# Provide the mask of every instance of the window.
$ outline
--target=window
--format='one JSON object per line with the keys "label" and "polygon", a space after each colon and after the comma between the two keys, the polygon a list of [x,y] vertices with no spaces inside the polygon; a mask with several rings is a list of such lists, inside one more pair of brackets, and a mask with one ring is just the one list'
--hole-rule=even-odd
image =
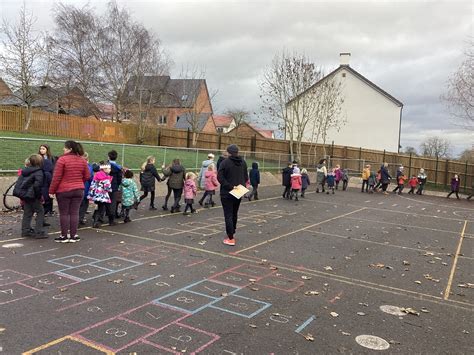
{"label": "window", "polygon": [[346,77],[346,73],[342,73],[342,77],[346,78],[344,77]]}
{"label": "window", "polygon": [[167,116],[165,115],[160,115],[158,118],[158,124],[162,125],[166,125],[167,123]]}
{"label": "window", "polygon": [[131,116],[131,113],[130,112],[126,112],[126,111],[122,113],[122,120],[130,120]]}
{"label": "window", "polygon": [[223,133],[224,131],[223,127],[217,127],[217,132],[219,133]]}
{"label": "window", "polygon": [[187,94],[183,94],[181,98],[182,101],[184,101],[188,99],[188,95]]}

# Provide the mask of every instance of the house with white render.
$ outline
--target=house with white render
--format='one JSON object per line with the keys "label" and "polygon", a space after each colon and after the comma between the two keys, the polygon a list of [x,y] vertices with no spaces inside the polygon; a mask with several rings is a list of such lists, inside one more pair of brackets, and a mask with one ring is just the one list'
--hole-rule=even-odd
{"label": "house with white render", "polygon": [[[341,107],[340,114],[346,122],[338,129],[330,128],[327,133],[326,144],[334,143],[336,145],[367,148],[365,149],[385,150],[398,153],[400,145],[401,124],[403,103],[359,73],[350,66],[351,53],[340,53],[340,66],[324,77],[300,95],[308,94],[312,89],[328,80],[336,80],[341,83],[339,87],[343,101]],[[308,126],[303,136],[303,140],[309,142],[314,141],[313,130]],[[291,101],[286,105],[291,105]]]}

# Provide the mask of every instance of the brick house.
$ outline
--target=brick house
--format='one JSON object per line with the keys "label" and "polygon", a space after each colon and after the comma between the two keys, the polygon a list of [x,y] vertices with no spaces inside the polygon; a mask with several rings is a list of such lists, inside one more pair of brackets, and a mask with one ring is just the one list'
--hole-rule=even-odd
{"label": "brick house", "polygon": [[247,137],[247,138],[256,136],[258,138],[270,138],[270,139],[274,138],[273,133],[273,131],[269,130],[262,130],[264,129],[257,128],[252,125],[248,123],[244,122],[245,123],[241,123],[238,127],[236,127],[228,132],[227,135],[231,135],[242,137]]}
{"label": "brick house", "polygon": [[213,111],[206,82],[204,79],[172,79],[168,76],[161,76],[147,75],[139,79],[133,78],[129,81],[124,94],[125,98],[124,111],[121,115],[123,121],[137,122],[139,118],[146,119],[148,124],[154,125],[159,125],[171,128],[188,128],[182,123],[192,118],[198,120],[202,120],[205,115],[207,118],[206,124],[202,125],[203,132],[216,133],[215,126],[212,120],[212,115]]}
{"label": "brick house", "polygon": [[237,126],[236,125],[234,118],[230,116],[226,115],[214,115],[213,117],[216,128],[217,133],[227,133]]}
{"label": "brick house", "polygon": [[6,83],[0,77],[0,98],[1,98],[12,95],[12,92]]}

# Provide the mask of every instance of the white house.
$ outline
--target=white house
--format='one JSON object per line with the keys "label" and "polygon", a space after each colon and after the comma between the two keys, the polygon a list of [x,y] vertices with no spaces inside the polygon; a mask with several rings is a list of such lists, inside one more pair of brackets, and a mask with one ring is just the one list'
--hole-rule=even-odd
{"label": "white house", "polygon": [[[341,90],[343,101],[341,113],[346,121],[339,131],[330,128],[325,144],[330,144],[333,140],[335,145],[358,147],[370,149],[398,152],[400,144],[400,135],[403,103],[398,100],[349,66],[350,53],[340,53],[340,66],[316,83],[313,87],[318,85],[325,80],[338,80],[342,83]],[[303,140],[308,141],[312,140],[310,129],[306,129]]]}

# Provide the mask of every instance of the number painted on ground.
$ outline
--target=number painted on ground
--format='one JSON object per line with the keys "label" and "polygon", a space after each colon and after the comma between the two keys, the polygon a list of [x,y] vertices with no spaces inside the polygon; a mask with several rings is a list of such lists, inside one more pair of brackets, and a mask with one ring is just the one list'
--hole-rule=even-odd
{"label": "number painted on ground", "polygon": [[106,330],[106,334],[113,335],[116,337],[120,337],[119,338],[127,335],[127,332],[123,330],[121,330],[117,328],[111,328]]}
{"label": "number painted on ground", "polygon": [[184,296],[180,296],[175,299],[179,302],[187,303],[187,304],[195,302],[193,298],[189,298]]}

